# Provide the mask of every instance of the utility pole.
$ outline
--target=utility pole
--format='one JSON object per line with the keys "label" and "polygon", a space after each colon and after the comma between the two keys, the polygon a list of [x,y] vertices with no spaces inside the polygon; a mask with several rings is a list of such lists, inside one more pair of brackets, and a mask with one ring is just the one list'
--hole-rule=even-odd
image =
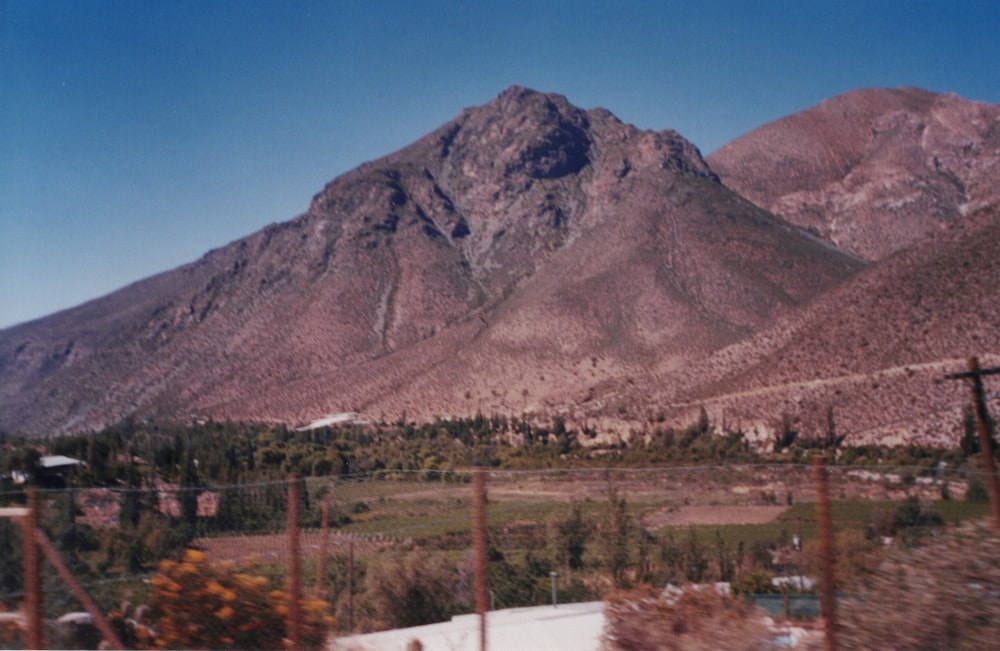
{"label": "utility pole", "polygon": [[1000,534],[1000,491],[998,487],[993,456],[992,437],[990,421],[985,399],[982,377],[986,375],[1000,374],[1000,368],[980,369],[977,357],[973,356],[968,359],[968,372],[945,375],[945,379],[963,379],[969,381],[978,428],[981,454],[986,475],[986,485],[990,501],[994,530]]}

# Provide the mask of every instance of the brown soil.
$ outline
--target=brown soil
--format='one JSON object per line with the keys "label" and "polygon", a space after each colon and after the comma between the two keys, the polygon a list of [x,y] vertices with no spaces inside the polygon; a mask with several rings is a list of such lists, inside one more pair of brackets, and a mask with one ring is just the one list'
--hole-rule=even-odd
{"label": "brown soil", "polygon": [[[229,561],[245,564],[265,563],[283,560],[288,556],[288,533],[276,533],[250,536],[228,536],[213,538],[199,538],[192,541],[192,546],[205,552],[207,559],[212,562]],[[330,532],[327,553],[345,552],[352,545],[357,552],[368,552],[400,544],[407,545],[411,542],[407,539],[399,539],[382,535],[351,534],[339,532]],[[299,537],[300,553],[303,558],[316,557],[322,549],[322,537],[320,531],[302,531]]]}
{"label": "brown soil", "polygon": [[773,521],[790,507],[782,505],[745,506],[733,505],[711,506],[701,505],[694,506],[668,507],[647,515],[643,522],[646,528],[653,530],[668,526],[709,525],[760,524]]}

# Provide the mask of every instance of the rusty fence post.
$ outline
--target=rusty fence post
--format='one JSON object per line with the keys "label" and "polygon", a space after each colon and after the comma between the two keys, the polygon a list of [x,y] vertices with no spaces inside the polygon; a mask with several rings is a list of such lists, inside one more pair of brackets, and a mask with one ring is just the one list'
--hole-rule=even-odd
{"label": "rusty fence post", "polygon": [[27,510],[22,523],[24,575],[24,584],[25,596],[23,605],[28,625],[26,642],[29,649],[44,649],[44,642],[42,622],[42,597],[41,564],[38,542],[34,534],[38,524],[38,490],[33,486],[28,489]]}
{"label": "rusty fence post", "polygon": [[472,533],[474,549],[475,589],[475,601],[476,611],[480,618],[480,651],[486,651],[487,645],[487,626],[486,615],[488,608],[487,563],[486,536],[486,499],[485,474],[483,468],[477,468],[474,472],[473,529]]}
{"label": "rusty fence post", "polygon": [[829,498],[827,472],[823,457],[815,456],[812,460],[817,491],[817,505],[820,539],[821,571],[821,613],[824,619],[825,643],[825,651],[837,651],[836,632],[835,573],[833,534]]}
{"label": "rusty fence post", "polygon": [[321,524],[321,534],[319,555],[315,588],[314,592],[317,599],[321,599],[325,572],[326,559],[328,550],[329,536],[329,513],[333,489],[333,484],[331,480],[327,484],[322,505]]}
{"label": "rusty fence post", "polygon": [[1,517],[18,517],[22,528],[23,546],[24,582],[25,597],[23,603],[23,613],[27,621],[26,646],[30,649],[41,649],[45,646],[42,612],[43,608],[41,568],[43,554],[55,568],[60,576],[83,607],[93,618],[95,626],[109,645],[113,648],[120,649],[125,648],[107,619],[87,592],[79,583],[62,560],[56,548],[38,526],[38,495],[35,486],[28,489],[27,509],[2,509]]}
{"label": "rusty fence post", "polygon": [[347,633],[354,633],[354,539],[347,543]]}
{"label": "rusty fence post", "polygon": [[348,547],[348,575],[347,579],[348,599],[348,632],[353,633],[354,628],[353,624],[354,602],[354,541],[350,539]]}
{"label": "rusty fence post", "polygon": [[[34,537],[36,543],[43,551],[46,557],[56,569],[62,579],[66,582],[77,599],[87,612],[93,617],[95,626],[112,648],[119,649],[124,649],[125,647],[104,615],[87,592],[77,581],[69,569],[62,560],[57,550],[41,529],[35,528]],[[29,648],[42,648],[34,647],[29,644]]]}
{"label": "rusty fence post", "polygon": [[301,596],[300,573],[299,516],[299,490],[298,479],[295,474],[290,474],[288,480],[287,529],[289,553],[289,593],[288,616],[286,632],[290,649],[298,651],[302,648],[301,643],[300,606]]}

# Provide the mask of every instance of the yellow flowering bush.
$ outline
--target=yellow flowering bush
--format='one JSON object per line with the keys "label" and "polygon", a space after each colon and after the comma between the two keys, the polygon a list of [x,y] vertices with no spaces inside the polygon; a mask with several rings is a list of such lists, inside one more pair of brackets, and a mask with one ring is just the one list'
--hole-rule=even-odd
{"label": "yellow flowering bush", "polygon": [[[181,562],[161,561],[158,573],[151,578],[149,595],[150,621],[135,626],[135,641],[140,646],[155,649],[279,649],[285,646],[289,596],[282,590],[269,590],[267,578],[244,573],[231,563],[208,563],[201,551],[188,549]],[[333,625],[333,618],[328,615],[328,603],[317,599],[303,599],[300,603],[301,638],[305,648],[318,648],[323,644],[327,630]]]}

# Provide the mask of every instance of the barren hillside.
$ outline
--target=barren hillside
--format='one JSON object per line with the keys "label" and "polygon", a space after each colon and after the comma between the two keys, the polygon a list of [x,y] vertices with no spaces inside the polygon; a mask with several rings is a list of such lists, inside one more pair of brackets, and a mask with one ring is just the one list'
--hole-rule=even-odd
{"label": "barren hillside", "polygon": [[[962,410],[970,404],[966,384],[942,379],[946,374],[965,370],[968,356],[978,356],[982,366],[1000,366],[1000,207],[994,206],[975,213],[912,248],[892,256],[824,296],[799,314],[732,346],[720,350],[687,372],[667,374],[653,403],[675,418],[690,417],[703,405],[720,425],[723,419],[768,439],[782,426],[783,416],[805,437],[825,435],[831,413],[837,431],[854,443],[956,442],[962,431]],[[988,390],[991,410],[1000,409],[1000,385]]]}

